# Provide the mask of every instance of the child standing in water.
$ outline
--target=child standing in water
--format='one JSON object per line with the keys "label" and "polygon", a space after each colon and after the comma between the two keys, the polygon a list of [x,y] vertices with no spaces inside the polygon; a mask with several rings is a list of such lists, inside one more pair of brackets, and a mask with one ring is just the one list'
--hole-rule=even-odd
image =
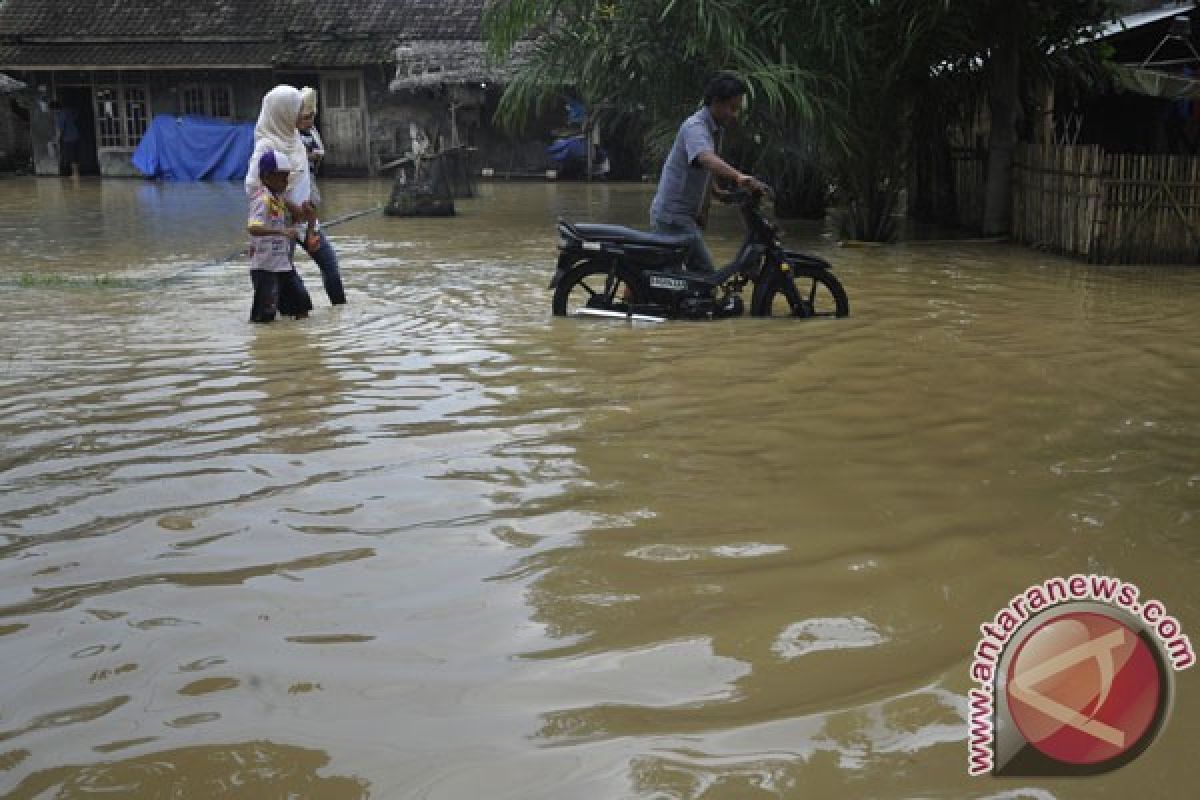
{"label": "child standing in water", "polygon": [[263,324],[273,321],[277,313],[301,319],[307,317],[312,308],[311,299],[291,260],[298,230],[291,222],[284,200],[291,165],[286,155],[273,149],[267,149],[260,157],[257,164],[261,185],[250,197],[247,231],[252,238],[251,251],[251,276],[254,292],[250,321]]}
{"label": "child standing in water", "polygon": [[292,209],[296,219],[312,218],[315,236],[310,237],[306,250],[320,269],[323,285],[332,305],[347,303],[336,254],[331,243],[321,229],[312,192],[312,177],[307,154],[298,129],[301,124],[303,99],[299,89],[282,84],[275,87],[264,96],[260,113],[255,128],[255,148],[248,167],[245,183],[248,194],[257,191],[261,185],[257,167],[258,158],[269,148],[286,155],[292,170],[285,196],[288,208]]}

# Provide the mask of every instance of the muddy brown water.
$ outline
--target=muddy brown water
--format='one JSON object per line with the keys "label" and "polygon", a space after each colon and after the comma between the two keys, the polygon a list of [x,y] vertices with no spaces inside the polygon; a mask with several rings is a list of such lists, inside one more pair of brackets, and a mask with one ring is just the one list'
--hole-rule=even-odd
{"label": "muddy brown water", "polygon": [[[1056,575],[1098,571],[1137,583],[1200,637],[1200,392],[1200,271],[1185,269],[1092,267],[1016,247],[968,242],[839,249],[814,228],[793,224],[789,241],[832,259],[851,296],[852,318],[822,322],[737,320],[639,327],[549,316],[555,215],[643,224],[648,186],[490,184],[453,219],[417,221],[367,215],[332,229],[351,303],[331,310],[312,265],[301,265],[318,307],[309,320],[251,327],[245,261],[213,263],[241,245],[244,208],[239,185],[14,179],[0,182],[0,285],[0,794],[9,797],[627,798],[1060,798],[1193,796],[1200,699],[1196,670],[1179,673],[1170,721],[1148,753],[1118,772],[1086,780],[968,778],[965,738],[968,665],[982,624],[1024,587]],[[385,202],[386,182],[325,182],[329,218]],[[711,238],[718,257],[734,251],[738,221],[722,210]]]}

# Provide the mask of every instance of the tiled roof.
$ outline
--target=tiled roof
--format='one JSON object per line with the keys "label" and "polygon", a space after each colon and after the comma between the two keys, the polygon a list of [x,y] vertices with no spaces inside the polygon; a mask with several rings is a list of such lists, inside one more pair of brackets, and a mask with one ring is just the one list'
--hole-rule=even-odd
{"label": "tiled roof", "polygon": [[0,67],[51,66],[327,66],[348,66],[391,61],[396,42],[427,40],[480,40],[482,11],[488,0],[0,0]]}
{"label": "tiled roof", "polygon": [[395,45],[389,40],[342,41],[333,46],[327,41],[304,42],[265,41],[261,42],[89,43],[74,44],[0,45],[0,64],[9,69],[36,68],[111,68],[134,69],[212,67],[244,68],[299,67],[337,68],[386,63],[394,60]]}
{"label": "tiled roof", "polygon": [[42,44],[0,45],[0,63],[7,68],[55,67],[74,68],[89,67],[150,68],[194,66],[254,66],[269,67],[278,45],[273,43],[149,43],[145,44],[123,43],[99,44],[86,43],[82,44]]}
{"label": "tiled roof", "polygon": [[394,60],[396,38],[383,38],[368,38],[330,42],[324,39],[313,39],[298,41],[288,41],[273,57],[273,66],[308,66],[330,68],[386,63]]}

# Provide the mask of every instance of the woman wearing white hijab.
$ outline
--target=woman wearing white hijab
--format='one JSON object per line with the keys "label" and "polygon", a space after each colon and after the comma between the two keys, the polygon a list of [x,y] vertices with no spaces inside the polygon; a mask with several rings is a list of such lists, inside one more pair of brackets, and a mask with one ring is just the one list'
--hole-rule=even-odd
{"label": "woman wearing white hijab", "polygon": [[[314,189],[307,153],[298,128],[302,111],[302,99],[300,91],[291,86],[278,85],[265,95],[255,129],[255,148],[248,167],[245,184],[248,194],[256,191],[261,185],[258,173],[258,160],[269,148],[285,154],[291,166],[285,200],[296,218],[307,218],[311,213],[315,220]],[[317,241],[312,249],[306,244],[305,248],[321,271],[322,282],[331,304],[338,305],[346,302],[336,254],[322,230],[315,224]]]}

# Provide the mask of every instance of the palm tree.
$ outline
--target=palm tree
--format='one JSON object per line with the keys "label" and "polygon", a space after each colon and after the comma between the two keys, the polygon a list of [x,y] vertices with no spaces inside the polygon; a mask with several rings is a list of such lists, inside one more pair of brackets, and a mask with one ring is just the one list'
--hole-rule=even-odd
{"label": "palm tree", "polygon": [[[744,130],[726,142],[736,163],[771,177],[785,205],[812,206],[814,201],[793,201],[793,196],[816,195],[823,209],[826,180],[824,167],[825,132],[836,128],[830,100],[840,93],[832,74],[814,69],[815,60],[803,55],[816,28],[810,10],[782,0],[752,3],[741,0],[630,1],[610,4],[573,0],[495,0],[484,18],[494,56],[505,60],[518,51],[518,66],[498,108],[498,120],[512,128],[559,100],[565,88],[581,96],[596,110],[594,122],[610,130],[632,125],[639,130],[656,163],[667,153],[680,121],[696,108],[705,78],[721,69],[733,69],[752,86]],[[830,41],[839,37],[840,23],[827,14],[820,20]]]}
{"label": "palm tree", "polygon": [[704,78],[721,68],[740,72],[752,87],[746,133],[734,143],[736,160],[784,180],[783,191],[833,180],[847,209],[845,233],[856,238],[884,241],[893,237],[897,198],[906,181],[916,119],[935,130],[929,115],[945,124],[976,103],[986,85],[994,119],[989,180],[989,228],[1005,226],[1006,194],[1022,82],[1073,49],[1080,31],[1104,17],[1109,0],[1064,0],[1053,5],[1027,0],[669,0],[493,0],[484,19],[494,56],[506,59],[519,48],[522,54],[497,112],[501,121],[514,126],[570,88],[597,109],[601,126],[638,120],[651,150],[664,155],[679,122],[695,107]]}

